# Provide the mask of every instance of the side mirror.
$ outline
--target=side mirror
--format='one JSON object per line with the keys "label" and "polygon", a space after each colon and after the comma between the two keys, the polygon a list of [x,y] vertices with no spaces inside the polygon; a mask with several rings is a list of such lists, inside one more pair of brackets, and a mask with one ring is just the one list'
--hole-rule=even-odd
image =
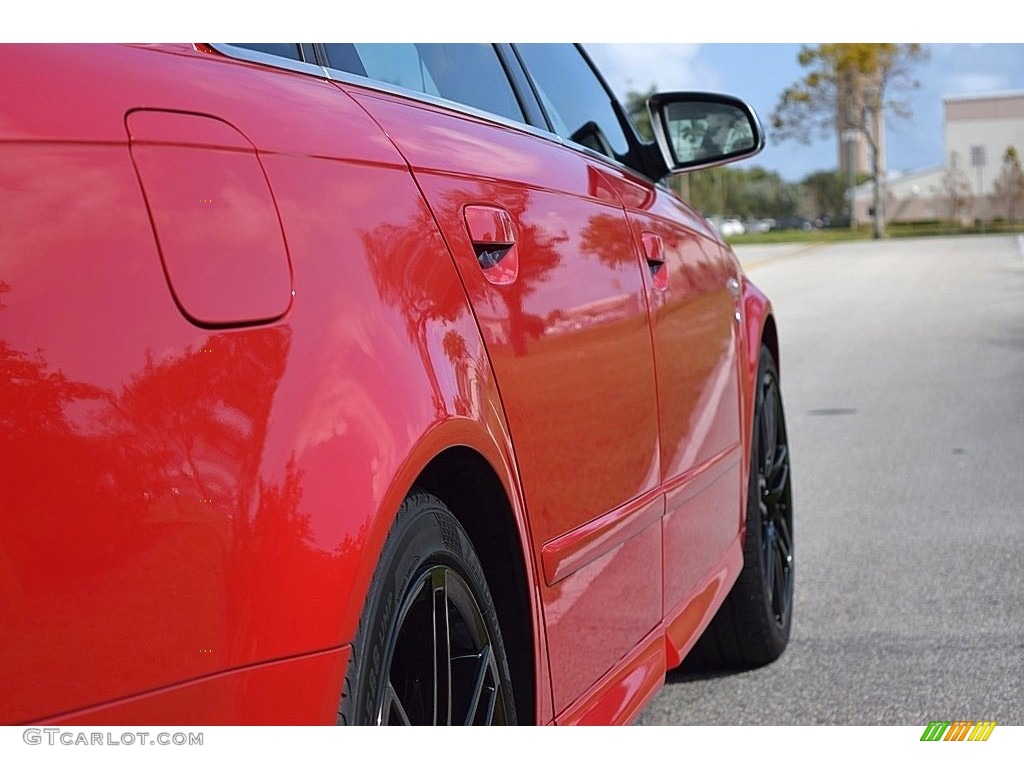
{"label": "side mirror", "polygon": [[670,173],[702,169],[753,156],[764,148],[765,136],[757,116],[750,107],[738,99],[720,94],[693,92],[656,93],[648,99],[648,108],[651,114],[653,131]]}

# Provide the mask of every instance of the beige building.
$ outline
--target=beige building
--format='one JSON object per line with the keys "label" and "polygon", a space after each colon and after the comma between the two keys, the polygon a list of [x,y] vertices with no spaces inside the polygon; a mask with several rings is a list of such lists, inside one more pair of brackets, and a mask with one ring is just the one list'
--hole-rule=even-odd
{"label": "beige building", "polygon": [[[1003,158],[1008,147],[1013,146],[1024,158],[1024,91],[945,97],[944,105],[945,164],[941,167],[887,176],[884,186],[885,221],[916,221],[938,219],[957,219],[967,223],[978,219],[989,220],[998,215],[1001,206],[991,198],[995,181],[1002,169]],[[870,182],[856,189],[855,217],[859,225],[869,223],[872,200],[872,188]]]}

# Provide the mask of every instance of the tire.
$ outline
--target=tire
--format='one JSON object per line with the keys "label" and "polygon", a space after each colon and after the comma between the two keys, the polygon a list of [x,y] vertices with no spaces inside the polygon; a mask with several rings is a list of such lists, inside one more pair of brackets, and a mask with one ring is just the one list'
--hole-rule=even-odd
{"label": "tire", "polygon": [[338,724],[374,725],[516,724],[516,711],[506,655],[493,603],[478,557],[462,525],[437,497],[416,491],[403,502],[384,547],[371,584],[351,654],[338,714]]}
{"label": "tire", "polygon": [[751,469],[747,495],[746,528],[743,551],[744,563],[737,581],[713,620],[697,644],[692,655],[697,666],[722,668],[755,667],[775,661],[787,647],[792,623],[794,580],[792,498],[788,442],[777,368],[769,350],[762,345],[760,353],[751,446]]}

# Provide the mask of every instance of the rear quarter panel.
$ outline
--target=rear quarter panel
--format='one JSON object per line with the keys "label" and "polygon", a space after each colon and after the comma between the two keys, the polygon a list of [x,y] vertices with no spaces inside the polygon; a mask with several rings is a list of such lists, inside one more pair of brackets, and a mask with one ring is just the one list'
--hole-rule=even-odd
{"label": "rear quarter panel", "polygon": [[[0,68],[11,97],[0,108],[0,391],[0,498],[0,657],[17,662],[0,665],[0,722],[13,723],[52,718],[148,692],[151,721],[179,717],[182,685],[327,650],[337,659],[353,636],[379,548],[402,497],[432,452],[453,441],[476,448],[492,463],[516,502],[512,455],[486,355],[449,256],[400,155],[358,106],[326,81],[229,60],[193,46],[135,47],[115,46],[0,46]],[[210,116],[231,125],[253,144],[269,183],[292,269],[293,298],[289,312],[275,322],[203,328],[187,320],[173,300],[128,146],[125,115],[140,107]],[[257,689],[291,700],[313,677],[267,672]],[[330,670],[315,700],[336,699],[343,664],[312,662],[305,668]],[[269,713],[237,703],[237,684],[232,712],[266,721]],[[84,719],[103,721],[98,709]],[[202,690],[227,691],[219,682]]]}

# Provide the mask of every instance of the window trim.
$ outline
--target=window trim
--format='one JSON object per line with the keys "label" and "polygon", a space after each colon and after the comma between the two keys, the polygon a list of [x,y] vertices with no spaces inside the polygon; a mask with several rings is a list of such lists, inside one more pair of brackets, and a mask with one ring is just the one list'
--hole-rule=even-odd
{"label": "window trim", "polygon": [[[552,133],[561,139],[565,145],[594,157],[603,159],[617,168],[624,169],[645,182],[657,186],[661,184],[669,173],[669,169],[665,163],[656,142],[648,144],[641,139],[621,104],[583,46],[579,44],[572,44],[596,81],[607,97],[628,145],[627,153],[623,157],[625,161],[596,151],[589,147],[580,144],[567,137],[562,137],[552,129]],[[535,94],[539,94],[539,86],[524,61],[516,45],[512,45]],[[541,110],[546,114],[549,125],[554,125],[538,95]]]}
{"label": "window trim", "polygon": [[[455,105],[480,115],[494,116],[515,125],[523,124],[537,126],[544,118],[538,107],[526,97],[531,94],[523,92],[519,86],[520,81],[513,75],[508,57],[499,45],[488,44],[505,82],[508,86],[515,104],[522,116],[522,120],[478,107],[464,102],[450,99],[413,88],[409,89],[373,77],[331,67],[326,51],[321,45],[319,53],[324,57],[320,62],[328,72],[359,78],[364,77],[370,81],[392,87],[406,95],[418,94],[429,99],[438,99],[448,104]],[[355,55],[359,56],[358,50]]]}
{"label": "window trim", "polygon": [[[462,103],[419,91],[405,88],[379,80],[328,67],[321,64],[314,65],[222,43],[210,43],[208,47],[230,58],[239,59],[280,69],[313,75],[324,80],[356,86],[398,96],[463,113],[474,117],[545,138],[553,137],[561,143],[561,138],[546,129],[523,121],[519,121]],[[510,79],[510,85],[515,93],[515,83]],[[502,69],[508,74],[503,60]]]}
{"label": "window trim", "polygon": [[498,44],[497,49],[505,64],[507,72],[514,88],[520,96],[524,112],[531,120],[531,124],[538,126],[550,133],[555,133],[549,116],[543,108],[534,83],[527,72],[520,55],[514,45],[508,43]]}
{"label": "window trim", "polygon": [[259,51],[223,43],[208,43],[207,45],[214,50],[230,58],[242,60],[248,62],[315,76],[324,79],[330,79],[326,73],[326,68],[320,65],[277,56]]}
{"label": "window trim", "polygon": [[[458,102],[328,67],[276,56],[224,43],[206,43],[208,47],[229,58],[313,76],[323,80],[354,86],[404,98],[449,110],[549,141],[625,172],[639,182],[667,190],[662,177],[656,180],[639,169],[561,136],[549,128],[514,120]],[[624,126],[630,146],[628,157],[642,157],[646,154],[631,122],[627,120]],[[618,119],[622,121],[621,107],[586,53],[580,46],[576,45],[587,64],[598,79],[615,108]],[[531,88],[535,87],[529,72],[522,63],[520,55],[513,44],[516,61]],[[537,99],[536,108],[547,122],[551,120]],[[513,90],[519,95],[516,80],[506,69]],[[536,93],[531,91],[527,96],[536,99]],[[657,146],[652,144],[654,151],[658,152]]]}

